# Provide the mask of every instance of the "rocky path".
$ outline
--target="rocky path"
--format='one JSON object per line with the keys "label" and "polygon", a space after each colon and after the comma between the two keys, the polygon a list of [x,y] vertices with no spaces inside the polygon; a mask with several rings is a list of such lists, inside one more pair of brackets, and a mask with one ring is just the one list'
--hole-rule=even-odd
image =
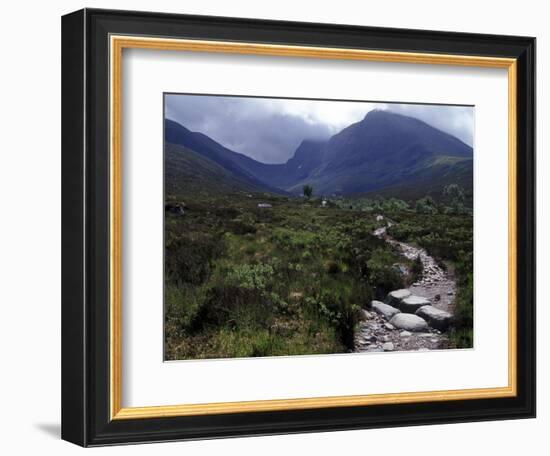
{"label": "rocky path", "polygon": [[420,257],[423,268],[422,279],[412,284],[409,288],[389,293],[384,303],[376,301],[372,302],[369,310],[364,310],[364,318],[356,335],[356,352],[424,350],[430,350],[450,348],[450,343],[445,331],[452,319],[456,286],[453,278],[437,264],[435,260],[423,249],[391,238],[387,233],[387,229],[394,223],[388,220],[386,226],[376,229],[373,234],[398,248],[403,256],[410,260]]}

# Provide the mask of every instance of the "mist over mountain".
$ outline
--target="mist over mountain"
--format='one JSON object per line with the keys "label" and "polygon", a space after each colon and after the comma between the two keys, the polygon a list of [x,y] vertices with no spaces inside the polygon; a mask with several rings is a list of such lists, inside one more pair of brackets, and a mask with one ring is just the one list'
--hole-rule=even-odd
{"label": "mist over mountain", "polygon": [[[289,160],[282,164],[265,164],[223,146],[202,133],[193,132],[171,120],[165,120],[165,143],[185,147],[227,171],[238,182],[242,182],[244,188],[252,188],[273,192],[287,192],[299,194],[305,184],[312,185],[316,195],[353,195],[377,192],[389,196],[437,192],[450,183],[458,183],[471,193],[473,178],[473,149],[457,138],[415,118],[385,110],[372,110],[361,121],[351,124],[324,142],[304,139]],[[174,153],[166,154],[167,170],[174,159]]]}

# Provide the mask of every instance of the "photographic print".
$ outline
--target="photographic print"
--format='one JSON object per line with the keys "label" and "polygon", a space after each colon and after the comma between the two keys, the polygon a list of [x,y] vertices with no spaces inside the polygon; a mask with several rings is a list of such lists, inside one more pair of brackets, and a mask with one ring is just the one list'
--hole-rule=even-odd
{"label": "photographic print", "polygon": [[165,93],[164,98],[164,316],[164,360],[178,360],[456,349],[473,348],[473,154],[474,106],[470,106]]}

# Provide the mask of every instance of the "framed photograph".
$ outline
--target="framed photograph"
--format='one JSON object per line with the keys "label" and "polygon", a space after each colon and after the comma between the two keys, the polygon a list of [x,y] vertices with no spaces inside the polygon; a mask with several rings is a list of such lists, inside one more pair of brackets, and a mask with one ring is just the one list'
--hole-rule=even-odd
{"label": "framed photograph", "polygon": [[86,9],[62,17],[62,228],[62,438],[83,446],[535,417],[535,38]]}

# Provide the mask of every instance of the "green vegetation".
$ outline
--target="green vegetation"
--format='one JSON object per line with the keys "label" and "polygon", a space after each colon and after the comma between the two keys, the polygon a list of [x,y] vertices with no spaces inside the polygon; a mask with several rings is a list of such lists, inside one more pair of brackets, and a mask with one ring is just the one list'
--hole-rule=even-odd
{"label": "green vegetation", "polygon": [[418,214],[433,214],[437,213],[437,207],[435,201],[430,196],[426,196],[416,201],[415,210]]}
{"label": "green vegetation", "polygon": [[313,194],[313,190],[312,186],[308,185],[304,185],[303,188],[303,194],[307,199],[311,198]]}
{"label": "green vegetation", "polygon": [[[408,285],[422,274],[420,259],[408,261],[388,243],[372,234],[376,228],[385,224],[376,218],[380,212],[398,223],[387,231],[394,238],[424,246],[432,256],[455,271],[458,286],[456,326],[452,331],[453,341],[459,346],[471,345],[472,309],[472,216],[434,206],[433,212],[415,211],[406,202],[396,199],[331,199],[326,208],[304,188],[305,199],[244,192],[178,194],[169,196],[168,202],[185,202],[185,215],[166,213],[165,230],[165,351],[167,359],[187,359],[337,353],[353,351],[356,330],[361,317],[361,309],[367,307],[372,299],[383,299],[389,291]],[[405,265],[411,274],[402,276],[395,264]],[[258,203],[268,203],[273,207],[258,207]]]}
{"label": "green vegetation", "polygon": [[[371,235],[377,224],[375,215],[353,210],[320,207],[320,200],[304,200],[265,195],[237,193],[218,197],[170,198],[187,203],[185,215],[166,213],[166,359],[176,359],[333,353],[353,351],[355,330],[361,316],[361,310],[375,297],[382,299],[390,290],[403,286],[403,280],[392,265],[407,262],[385,242]],[[270,203],[273,208],[259,208],[258,203]]]}
{"label": "green vegetation", "polygon": [[450,184],[444,188],[443,194],[446,202],[449,207],[448,210],[453,213],[457,214],[461,214],[466,212],[465,202],[466,202],[465,192],[464,189],[456,184]]}
{"label": "green vegetation", "polygon": [[337,206],[344,209],[348,209],[359,210],[369,212],[376,212],[391,213],[397,211],[403,211],[409,209],[409,204],[401,199],[393,198],[387,198],[389,199],[381,198],[339,198],[335,200]]}

